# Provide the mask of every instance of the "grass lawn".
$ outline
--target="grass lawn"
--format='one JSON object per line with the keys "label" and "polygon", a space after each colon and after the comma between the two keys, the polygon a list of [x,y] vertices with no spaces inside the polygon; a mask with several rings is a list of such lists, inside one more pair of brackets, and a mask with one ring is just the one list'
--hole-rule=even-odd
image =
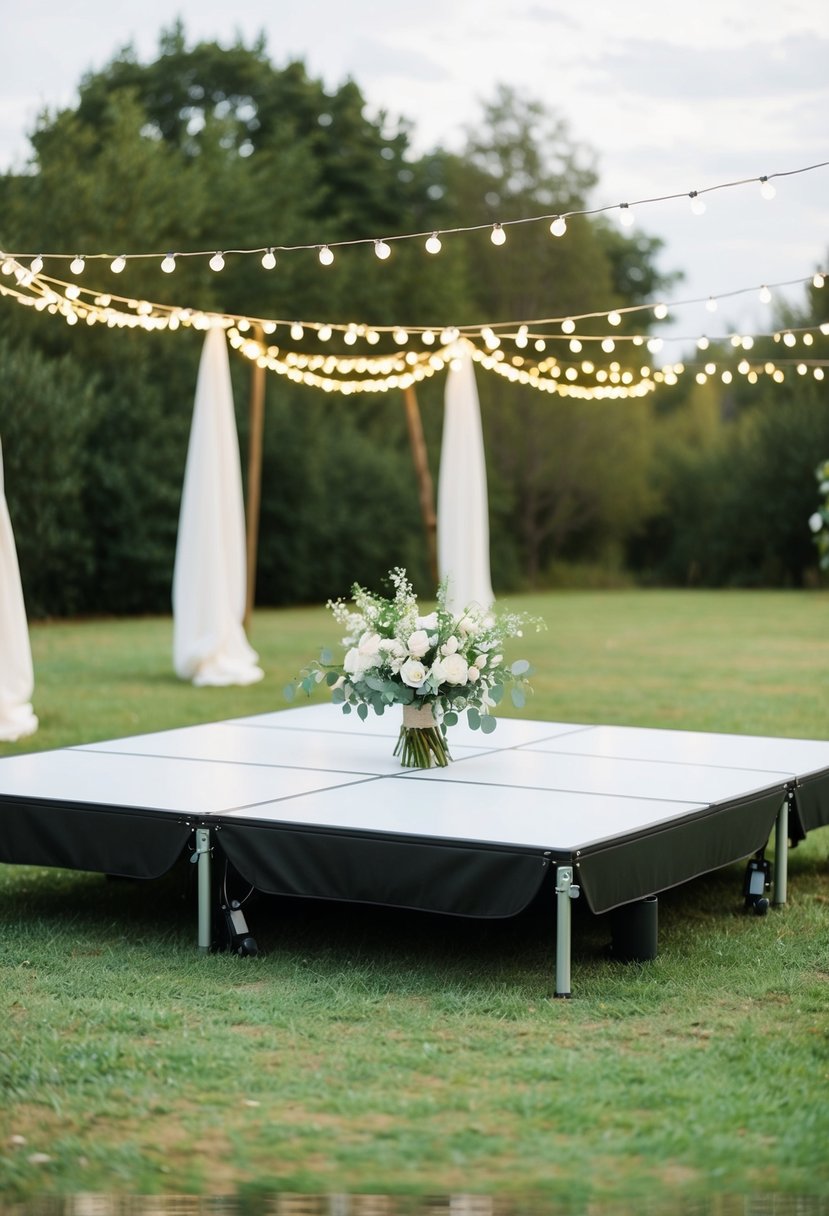
{"label": "grass lawn", "polygon": [[[574,1001],[553,1001],[554,909],[542,900],[510,922],[479,922],[369,908],[257,898],[248,916],[263,953],[254,959],[196,953],[192,867],[184,865],[156,884],[126,883],[75,872],[0,866],[0,1197],[10,1202],[74,1192],[242,1194],[252,1203],[274,1191],[381,1193],[418,1196],[484,1192],[576,1210],[611,1199],[640,1212],[645,1198],[705,1200],[726,1195],[829,1196],[829,830],[823,828],[790,854],[789,906],[760,919],[743,914],[741,864],[660,895],[660,956],[651,964],[623,966],[606,958],[607,921],[574,904]],[[523,638],[513,657],[528,657],[538,669],[527,717],[820,738],[829,738],[829,593],[620,591],[527,596],[508,605],[543,615],[549,630]],[[172,676],[170,619],[52,623],[32,627],[40,732],[18,745],[0,745],[2,755],[282,708],[282,685],[337,632],[324,609],[258,612],[251,633],[267,679],[248,689],[192,689]]]}

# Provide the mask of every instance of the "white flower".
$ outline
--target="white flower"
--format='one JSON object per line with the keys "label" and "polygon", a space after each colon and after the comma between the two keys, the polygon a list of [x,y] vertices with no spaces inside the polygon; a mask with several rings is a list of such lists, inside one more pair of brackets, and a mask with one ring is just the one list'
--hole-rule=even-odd
{"label": "white flower", "polygon": [[370,668],[376,665],[377,655],[362,654],[358,648],[352,647],[346,654],[343,661],[343,670],[348,674],[358,679]]}
{"label": "white flower", "polygon": [[447,683],[455,685],[461,685],[466,683],[468,678],[468,666],[461,654],[453,653],[446,656],[443,661],[443,670],[445,679]]}
{"label": "white flower", "polygon": [[458,631],[464,635],[475,635],[479,630],[479,621],[472,615],[467,613],[460,618],[457,624]]}
{"label": "white flower", "polygon": [[496,667],[503,662],[503,654],[496,654],[490,658],[490,667]]}
{"label": "white flower", "polygon": [[407,644],[409,654],[415,658],[421,658],[426,654],[430,644],[428,635],[425,630],[421,629],[414,632],[410,635]]}
{"label": "white flower", "polygon": [[437,611],[432,612],[426,616],[419,617],[417,622],[420,629],[427,630],[433,630],[438,628],[438,622]]}
{"label": "white flower", "polygon": [[381,640],[379,634],[375,633],[365,633],[360,639],[358,646],[360,653],[365,656],[378,657],[381,644]]}
{"label": "white flower", "polygon": [[474,662],[475,667],[481,670],[486,666],[487,660],[487,656],[484,654],[480,654],[475,657]]}
{"label": "white flower", "polygon": [[415,688],[419,687],[426,681],[428,674],[427,668],[416,658],[410,658],[400,666],[400,677],[407,686]]}
{"label": "white flower", "polygon": [[480,673],[477,667],[471,665],[468,669],[468,678],[469,682],[473,682],[479,679]]}
{"label": "white flower", "polygon": [[444,661],[440,658],[436,658],[431,667],[430,676],[437,687],[446,680],[446,675]]}
{"label": "white flower", "polygon": [[441,654],[445,656],[455,654],[459,648],[459,643],[458,638],[452,635],[447,640],[441,647]]}
{"label": "white flower", "polygon": [[815,512],[810,517],[808,522],[809,526],[813,533],[819,532],[823,526],[823,520],[822,516],[819,512]]}

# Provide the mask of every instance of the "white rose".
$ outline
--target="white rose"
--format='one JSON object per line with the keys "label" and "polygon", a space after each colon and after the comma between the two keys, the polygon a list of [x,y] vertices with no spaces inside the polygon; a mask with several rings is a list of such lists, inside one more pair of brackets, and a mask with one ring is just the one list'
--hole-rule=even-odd
{"label": "white rose", "polygon": [[474,664],[480,671],[486,666],[487,660],[487,656],[484,654],[480,654],[475,657]]}
{"label": "white rose", "polygon": [[428,673],[426,667],[416,658],[410,658],[403,663],[399,673],[402,680],[407,686],[415,688],[419,687],[424,683],[427,678]]}
{"label": "white rose", "polygon": [[379,653],[381,642],[379,634],[375,633],[365,633],[360,639],[358,646],[359,652],[363,655],[377,657]]}
{"label": "white rose", "polygon": [[458,631],[465,635],[475,635],[479,630],[479,621],[473,616],[467,613],[458,622]]}
{"label": "white rose", "polygon": [[456,653],[459,648],[459,640],[452,634],[441,647],[441,653],[446,656]]}
{"label": "white rose", "polygon": [[413,632],[410,636],[407,644],[409,654],[415,658],[420,658],[424,656],[429,648],[429,637],[425,630],[420,630]]}
{"label": "white rose", "polygon": [[813,533],[817,533],[822,529],[823,523],[823,519],[820,513],[816,512],[810,516],[808,522],[809,526]]}
{"label": "white rose", "polygon": [[495,667],[499,665],[503,660],[503,654],[497,654],[491,657],[490,662],[490,667]]}
{"label": "white rose", "polygon": [[474,682],[479,678],[480,674],[479,670],[474,666],[470,666],[468,670],[468,678],[469,682]]}
{"label": "white rose", "polygon": [[374,657],[369,655],[361,654],[358,648],[353,647],[346,654],[343,663],[343,668],[346,673],[358,678],[364,674],[370,667],[374,665]]}
{"label": "white rose", "polygon": [[445,678],[448,683],[456,685],[461,685],[467,683],[468,673],[468,666],[461,654],[454,653],[446,656],[443,662],[443,669]]}

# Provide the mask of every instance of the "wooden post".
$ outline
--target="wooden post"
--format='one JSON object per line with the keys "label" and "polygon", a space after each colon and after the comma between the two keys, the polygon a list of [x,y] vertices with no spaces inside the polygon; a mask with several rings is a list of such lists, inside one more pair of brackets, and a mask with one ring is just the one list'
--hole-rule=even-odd
{"label": "wooden post", "polygon": [[[261,481],[265,388],[265,368],[254,361],[252,371],[249,405],[249,430],[246,517],[246,564],[247,582],[244,624],[245,630],[249,629],[255,598],[259,522],[261,498]],[[254,336],[257,341],[262,341],[263,333],[259,326],[254,326]]]}
{"label": "wooden post", "polygon": [[436,587],[438,583],[437,538],[437,520],[434,502],[434,492],[433,483],[428,463],[427,452],[421,417],[414,388],[410,386],[403,390],[407,426],[418,485],[421,511],[426,534],[427,550],[430,574]]}

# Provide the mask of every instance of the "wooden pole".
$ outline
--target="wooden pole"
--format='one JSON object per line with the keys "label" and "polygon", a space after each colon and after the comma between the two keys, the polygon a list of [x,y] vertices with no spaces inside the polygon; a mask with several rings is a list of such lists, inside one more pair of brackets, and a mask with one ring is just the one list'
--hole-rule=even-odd
{"label": "wooden pole", "polygon": [[[249,405],[249,430],[246,517],[246,560],[247,582],[244,624],[246,631],[249,629],[255,598],[259,522],[261,498],[261,479],[265,390],[265,368],[254,362],[252,366],[252,372]],[[260,342],[263,336],[260,326],[254,326],[254,338]]]}
{"label": "wooden pole", "polygon": [[433,483],[428,463],[427,452],[421,417],[414,387],[410,386],[403,390],[407,426],[418,485],[421,511],[425,530],[430,574],[436,587],[438,582],[437,539],[437,520],[434,502],[434,492]]}

